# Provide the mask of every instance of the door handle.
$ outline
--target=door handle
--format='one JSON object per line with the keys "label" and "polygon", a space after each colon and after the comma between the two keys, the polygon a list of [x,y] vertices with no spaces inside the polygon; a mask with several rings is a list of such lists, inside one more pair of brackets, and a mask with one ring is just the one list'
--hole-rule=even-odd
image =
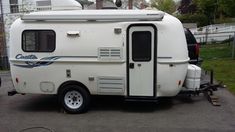
{"label": "door handle", "polygon": [[130,69],[134,69],[134,63],[130,63],[129,65]]}

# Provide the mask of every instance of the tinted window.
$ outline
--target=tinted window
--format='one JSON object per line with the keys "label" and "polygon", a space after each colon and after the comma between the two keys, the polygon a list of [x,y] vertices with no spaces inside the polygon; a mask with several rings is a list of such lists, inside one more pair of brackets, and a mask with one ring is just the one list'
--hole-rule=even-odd
{"label": "tinted window", "polygon": [[22,47],[23,51],[28,52],[51,52],[55,50],[55,32],[51,30],[42,30],[44,31],[38,30],[27,30],[23,32],[22,39]]}
{"label": "tinted window", "polygon": [[185,29],[185,33],[187,42],[187,44],[196,44],[197,43],[195,38],[191,32],[189,31],[191,30]]}
{"label": "tinted window", "polygon": [[132,33],[132,57],[133,61],[150,61],[151,59],[151,32],[147,31],[137,31]]}

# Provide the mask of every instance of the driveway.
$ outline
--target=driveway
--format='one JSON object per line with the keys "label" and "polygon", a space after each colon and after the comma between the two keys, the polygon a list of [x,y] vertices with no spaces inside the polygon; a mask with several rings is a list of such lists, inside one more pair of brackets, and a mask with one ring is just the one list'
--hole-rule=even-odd
{"label": "driveway", "polygon": [[[176,97],[171,100],[167,99],[163,99],[156,103],[125,102],[119,97],[93,97],[93,101],[90,109],[87,113],[74,115],[61,113],[55,96],[41,95],[17,95],[10,97],[7,96],[7,91],[13,89],[9,72],[2,72],[0,74],[2,78],[2,86],[0,89],[0,132],[19,132],[25,128],[36,127],[44,127],[54,132],[133,132],[167,132],[171,131],[176,132],[202,132],[206,131],[213,132],[235,132],[235,97],[225,89],[220,89],[215,93],[220,97],[221,106],[219,107],[212,106],[203,95],[190,98],[182,97]],[[48,132],[44,129],[34,128],[36,129],[28,129],[23,132]]]}

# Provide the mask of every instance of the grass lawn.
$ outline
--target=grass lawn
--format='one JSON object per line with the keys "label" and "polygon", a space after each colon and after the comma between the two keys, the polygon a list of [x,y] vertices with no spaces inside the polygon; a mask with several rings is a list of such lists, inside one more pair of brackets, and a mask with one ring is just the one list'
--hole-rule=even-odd
{"label": "grass lawn", "polygon": [[215,73],[215,79],[218,81],[222,81],[228,88],[231,92],[235,94],[235,60],[234,60],[231,58],[232,54],[232,46],[228,44],[211,44],[209,45],[202,45],[200,51],[200,55],[203,60],[204,60],[202,64],[203,69],[209,70],[213,69]]}

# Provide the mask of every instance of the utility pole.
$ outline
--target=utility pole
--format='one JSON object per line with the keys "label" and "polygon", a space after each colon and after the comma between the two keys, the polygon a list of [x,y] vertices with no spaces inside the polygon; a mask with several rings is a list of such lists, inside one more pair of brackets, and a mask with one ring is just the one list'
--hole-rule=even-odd
{"label": "utility pole", "polygon": [[0,33],[1,31],[2,43],[1,56],[4,56],[5,54],[5,47],[6,49],[5,42],[5,32],[4,28],[5,30],[4,20],[3,9],[2,0],[0,0],[0,5],[1,11],[0,9],[1,13],[1,14],[0,18],[1,16],[0,22],[1,26],[1,30]]}
{"label": "utility pole", "polygon": [[129,9],[133,9],[133,0],[128,0],[128,7]]}
{"label": "utility pole", "polygon": [[96,9],[102,9],[103,5],[103,0],[96,0]]}
{"label": "utility pole", "polygon": [[207,44],[208,40],[209,28],[209,24],[207,27],[206,25],[205,38],[205,44]]}
{"label": "utility pole", "polygon": [[235,50],[235,33],[234,31],[233,42],[232,55],[232,59],[234,59],[235,61],[235,52],[234,54]]}
{"label": "utility pole", "polygon": [[1,53],[2,51],[0,58],[1,68],[6,69],[8,68],[8,64],[7,53],[6,41],[5,34],[5,30],[4,17],[4,13],[3,9],[2,0],[0,0],[0,6],[1,10],[0,8],[1,13],[0,17],[1,17],[0,23],[2,27],[1,26],[1,30],[0,33],[1,31],[2,42],[2,46]]}

